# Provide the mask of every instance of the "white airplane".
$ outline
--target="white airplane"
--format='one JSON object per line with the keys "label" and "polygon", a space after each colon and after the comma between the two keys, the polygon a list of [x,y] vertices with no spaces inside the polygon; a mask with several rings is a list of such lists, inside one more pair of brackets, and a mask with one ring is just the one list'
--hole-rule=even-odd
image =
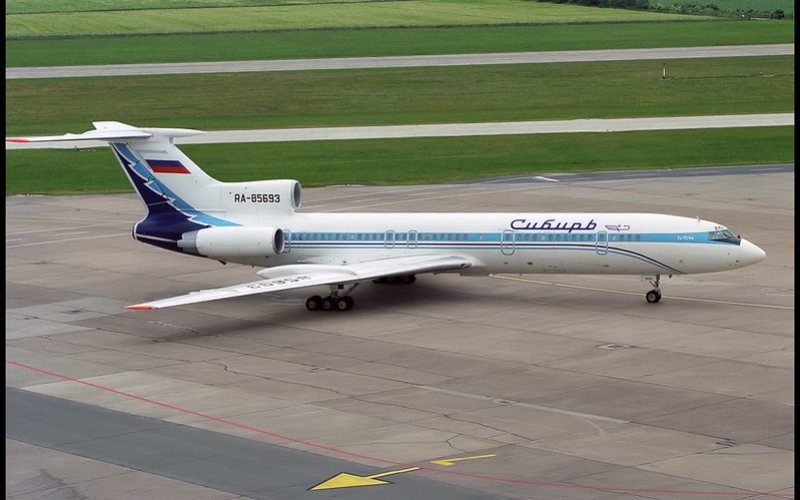
{"label": "white airplane", "polygon": [[654,287],[645,294],[649,304],[661,300],[660,276],[731,270],[763,261],[766,252],[719,224],[695,218],[643,213],[301,213],[301,186],[296,180],[268,180],[248,182],[221,182],[210,177],[172,143],[175,138],[203,133],[190,129],[142,128],[107,121],[94,123],[95,129],[81,134],[7,139],[16,142],[69,141],[107,141],[146,207],[147,215],[133,226],[133,239],[170,250],[227,262],[263,267],[256,273],[262,280],[128,306],[136,310],[157,309],[255,294],[325,285],[331,287],[328,297],[314,295],[305,302],[309,310],[349,310],[355,305],[350,293],[360,283],[371,280],[384,283],[412,283],[416,274],[450,272],[465,275],[487,275],[491,273],[534,274],[540,273],[640,275]]}

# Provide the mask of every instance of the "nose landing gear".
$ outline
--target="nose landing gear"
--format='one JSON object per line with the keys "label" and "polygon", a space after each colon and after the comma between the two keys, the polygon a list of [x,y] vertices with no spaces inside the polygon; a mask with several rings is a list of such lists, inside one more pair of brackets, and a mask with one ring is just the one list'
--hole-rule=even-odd
{"label": "nose landing gear", "polygon": [[656,275],[654,280],[649,278],[648,280],[654,288],[654,289],[647,292],[645,297],[648,303],[657,303],[661,300],[662,296],[660,289],[660,275]]}
{"label": "nose landing gear", "polygon": [[656,303],[660,301],[661,299],[661,292],[658,290],[654,289],[646,293],[646,299],[648,303]]}

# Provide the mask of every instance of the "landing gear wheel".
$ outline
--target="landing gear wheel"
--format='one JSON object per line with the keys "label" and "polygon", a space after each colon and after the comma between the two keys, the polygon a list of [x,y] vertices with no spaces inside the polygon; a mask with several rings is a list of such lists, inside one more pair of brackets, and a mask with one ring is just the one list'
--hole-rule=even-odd
{"label": "landing gear wheel", "polygon": [[329,296],[329,297],[324,298],[321,303],[322,307],[322,310],[329,311],[334,309],[335,304],[336,300],[334,298]]}
{"label": "landing gear wheel", "polygon": [[306,304],[306,308],[310,311],[316,311],[321,309],[323,304],[323,299],[319,296],[315,295],[307,299]]}
{"label": "landing gear wheel", "polygon": [[662,296],[660,291],[658,290],[652,290],[646,293],[646,299],[648,303],[658,303],[661,299]]}
{"label": "landing gear wheel", "polygon": [[345,296],[340,298],[336,301],[335,306],[338,311],[348,311],[352,309],[354,305],[354,301],[350,296]]}

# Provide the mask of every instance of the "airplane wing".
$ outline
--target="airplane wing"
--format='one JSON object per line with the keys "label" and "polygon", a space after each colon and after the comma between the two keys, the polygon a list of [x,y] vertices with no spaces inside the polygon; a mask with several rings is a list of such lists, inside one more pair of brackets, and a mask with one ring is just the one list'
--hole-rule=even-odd
{"label": "airplane wing", "polygon": [[308,264],[287,265],[264,269],[256,274],[267,279],[227,287],[197,291],[185,295],[128,306],[127,309],[142,310],[157,309],[243,296],[296,289],[314,286],[351,283],[391,276],[461,270],[472,266],[473,262],[466,258],[455,256],[422,256],[400,257],[382,259],[339,266]]}

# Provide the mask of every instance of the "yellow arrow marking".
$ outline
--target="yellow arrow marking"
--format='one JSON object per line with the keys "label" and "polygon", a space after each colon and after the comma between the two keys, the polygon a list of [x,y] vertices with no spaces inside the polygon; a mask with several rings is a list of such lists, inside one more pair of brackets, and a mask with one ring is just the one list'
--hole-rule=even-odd
{"label": "yellow arrow marking", "polygon": [[369,476],[359,476],[346,473],[339,474],[309,489],[309,491],[368,486],[387,484],[392,484],[387,481],[383,481],[376,478],[397,474],[419,470],[419,466],[405,469],[385,472]]}
{"label": "yellow arrow marking", "polygon": [[439,460],[431,461],[431,463],[443,466],[447,466],[447,467],[451,466],[455,464],[455,462],[469,460],[495,457],[495,454],[490,454],[486,455],[474,456],[468,457],[458,458]]}

